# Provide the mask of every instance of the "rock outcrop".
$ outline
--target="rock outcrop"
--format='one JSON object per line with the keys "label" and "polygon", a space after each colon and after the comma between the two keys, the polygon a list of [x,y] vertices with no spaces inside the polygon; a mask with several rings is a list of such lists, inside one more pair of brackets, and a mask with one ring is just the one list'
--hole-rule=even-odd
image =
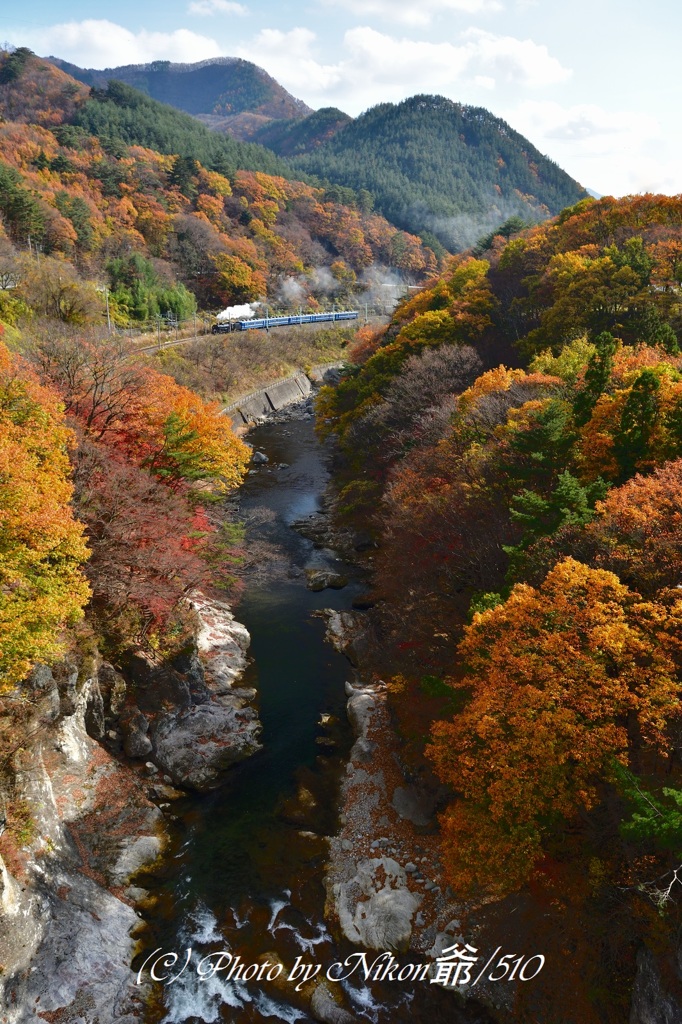
{"label": "rock outcrop", "polygon": [[144,782],[131,770],[114,759],[85,729],[94,707],[101,716],[108,712],[102,695],[112,678],[111,666],[104,666],[80,683],[75,666],[65,666],[58,678],[44,666],[37,668],[23,693],[8,694],[0,703],[0,727],[5,738],[9,728],[25,739],[13,753],[3,783],[7,824],[0,842],[0,958],[4,969],[0,979],[0,1020],[5,1024],[40,1024],[53,1013],[70,1022],[134,1024],[139,1019],[143,994],[130,967],[135,945],[133,932],[141,923],[130,898],[145,891],[130,887],[134,873],[156,861],[166,841],[162,815],[149,799]]}
{"label": "rock outcrop", "polygon": [[192,596],[192,606],[201,622],[195,649],[186,651],[169,664],[157,664],[141,651],[129,656],[125,669],[130,682],[130,702],[121,720],[125,754],[150,760],[172,779],[175,785],[200,791],[210,790],[219,786],[228,768],[262,749],[259,740],[261,726],[254,706],[256,691],[236,685],[247,664],[246,652],[250,641],[248,632],[234,617],[226,604],[197,593]]}
{"label": "rock outcrop", "polygon": [[135,931],[143,924],[134,906],[147,895],[134,876],[157,861],[167,840],[163,814],[153,801],[181,795],[168,782],[203,791],[219,784],[227,767],[259,749],[260,722],[252,705],[256,692],[236,685],[245,667],[249,636],[225,605],[197,594],[193,603],[201,624],[196,646],[169,663],[158,663],[141,651],[131,655],[119,670],[91,655],[86,664],[62,664],[57,671],[38,665],[23,688],[0,698],[0,743],[4,757],[0,788],[0,1024],[41,1024],[47,1019],[79,1024],[132,1024],[142,1018],[145,989],[138,986],[131,965],[135,950]]}
{"label": "rock outcrop", "polygon": [[[642,948],[637,955],[637,969],[633,988],[629,1024],[682,1024],[682,1012],[680,998],[682,987],[682,951],[678,952],[676,964],[667,963],[667,981],[663,980],[660,964],[651,949]],[[675,990],[671,992],[671,983]]]}
{"label": "rock outcrop", "polygon": [[194,706],[183,712],[164,716],[159,721],[153,733],[154,760],[177,784],[201,791],[212,789],[219,785],[221,774],[235,763],[248,757],[260,749],[257,737],[261,728],[254,708],[239,706],[237,700],[233,706],[223,707],[213,703]]}

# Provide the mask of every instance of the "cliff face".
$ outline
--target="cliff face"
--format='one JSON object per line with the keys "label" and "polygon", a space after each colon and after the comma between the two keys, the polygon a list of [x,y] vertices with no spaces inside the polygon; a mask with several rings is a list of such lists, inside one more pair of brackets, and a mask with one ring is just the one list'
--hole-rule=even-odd
{"label": "cliff face", "polygon": [[0,1024],[26,1024],[59,1019],[90,1024],[131,1024],[139,1019],[144,994],[131,967],[142,919],[136,908],[148,893],[133,882],[135,874],[157,861],[168,838],[163,816],[173,798],[183,794],[175,787],[204,790],[219,785],[228,766],[259,749],[257,713],[251,704],[256,692],[233,687],[245,666],[249,635],[224,605],[195,594],[195,608],[201,624],[196,647],[170,664],[158,664],[139,653],[130,657],[122,672],[95,657],[87,668],[66,662],[54,670],[38,665],[22,688],[0,698],[0,1008]]}
{"label": "cliff face", "polygon": [[131,768],[119,763],[87,733],[86,721],[111,710],[111,701],[122,682],[107,664],[79,683],[77,667],[64,665],[58,674],[39,666],[30,678],[28,699],[10,693],[0,704],[0,727],[6,739],[11,735],[16,739],[5,764],[2,795],[6,825],[0,843],[0,959],[4,968],[0,983],[5,1010],[0,1020],[13,1024],[49,1019],[49,1013],[68,1007],[70,1020],[136,1020],[140,994],[130,967],[134,945],[133,931],[141,922],[132,904],[143,892],[131,886],[131,877],[140,866],[154,862],[161,851],[165,836],[163,816],[149,798],[144,780]]}

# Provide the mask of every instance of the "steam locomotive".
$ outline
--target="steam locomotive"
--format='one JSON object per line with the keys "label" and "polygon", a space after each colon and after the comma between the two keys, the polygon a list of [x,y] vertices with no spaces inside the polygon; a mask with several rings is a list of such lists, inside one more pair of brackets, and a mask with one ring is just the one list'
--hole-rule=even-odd
{"label": "steam locomotive", "polygon": [[333,322],[357,319],[359,315],[358,311],[337,311],[317,314],[308,314],[289,316],[265,317],[265,318],[219,322],[212,325],[211,333],[216,334],[257,329],[269,329],[274,327],[287,326],[310,323]]}

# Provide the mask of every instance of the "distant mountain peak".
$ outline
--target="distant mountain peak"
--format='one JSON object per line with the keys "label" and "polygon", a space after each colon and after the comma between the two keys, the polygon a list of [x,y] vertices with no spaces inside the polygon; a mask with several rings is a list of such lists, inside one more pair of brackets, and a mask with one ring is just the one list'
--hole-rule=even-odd
{"label": "distant mountain peak", "polygon": [[[406,231],[435,237],[449,249],[466,248],[513,216],[531,223],[553,215],[587,195],[582,186],[541,153],[527,139],[484,107],[468,106],[439,95],[420,94],[397,103],[386,102],[375,106],[339,128],[319,145],[307,148],[300,156],[294,151],[292,162],[299,170],[353,189],[366,189],[374,196],[377,209]],[[258,139],[271,146],[262,132]]]}
{"label": "distant mountain peak", "polygon": [[303,117],[313,112],[304,102],[291,95],[263,69],[248,61],[236,57],[224,56],[191,63],[178,63],[158,60],[142,64],[135,64],[103,69],[82,68],[56,57],[45,58],[73,77],[87,85],[101,87],[111,80],[123,81],[153,98],[191,114],[222,118],[230,118],[247,113],[271,120],[281,120]]}

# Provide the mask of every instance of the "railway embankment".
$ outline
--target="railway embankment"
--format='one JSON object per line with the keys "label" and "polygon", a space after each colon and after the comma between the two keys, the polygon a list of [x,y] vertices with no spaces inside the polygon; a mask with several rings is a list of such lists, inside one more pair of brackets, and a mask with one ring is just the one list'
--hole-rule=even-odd
{"label": "railway embankment", "polygon": [[307,372],[301,371],[278,380],[264,387],[239,398],[225,407],[222,412],[231,418],[235,428],[250,426],[289,406],[305,400],[311,395],[314,384],[320,383],[327,372],[342,365],[341,361],[315,366]]}

